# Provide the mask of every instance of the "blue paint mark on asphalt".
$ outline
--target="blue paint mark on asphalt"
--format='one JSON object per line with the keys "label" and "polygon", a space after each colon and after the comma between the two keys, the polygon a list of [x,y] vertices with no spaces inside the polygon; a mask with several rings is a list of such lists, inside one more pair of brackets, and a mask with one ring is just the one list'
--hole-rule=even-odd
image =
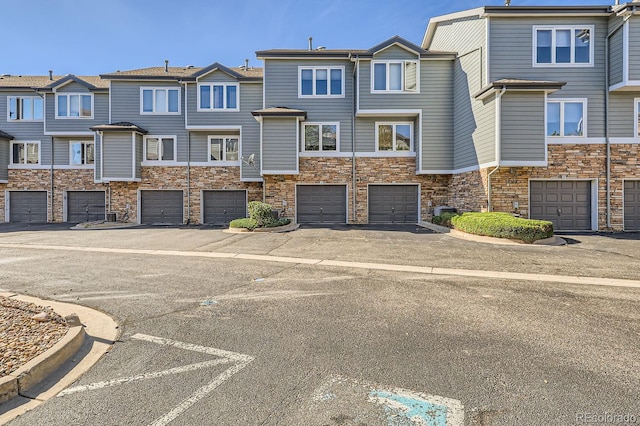
{"label": "blue paint mark on asphalt", "polygon": [[[395,409],[403,416],[410,420],[413,419],[418,419],[430,426],[446,426],[447,412],[447,407],[439,404],[434,404],[422,399],[417,399],[383,391],[371,391],[369,397],[377,398],[380,403],[385,405],[390,408]],[[389,424],[393,424],[391,418]]]}

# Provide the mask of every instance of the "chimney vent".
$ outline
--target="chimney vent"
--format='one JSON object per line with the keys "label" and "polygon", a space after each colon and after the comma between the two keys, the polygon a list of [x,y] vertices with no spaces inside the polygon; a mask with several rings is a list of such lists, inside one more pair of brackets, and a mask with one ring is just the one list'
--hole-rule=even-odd
{"label": "chimney vent", "polygon": [[168,73],[169,71],[168,67],[169,63],[169,60],[165,60],[164,63],[165,61],[165,72]]}
{"label": "chimney vent", "polygon": [[249,58],[245,59],[245,63],[244,68],[246,72],[249,68],[249,59],[247,59]]}
{"label": "chimney vent", "polygon": [[312,41],[313,43],[313,39],[314,38],[310,37],[308,39],[308,50],[311,51],[313,50],[313,46]]}
{"label": "chimney vent", "polygon": [[52,82],[53,78],[53,70],[49,70],[49,80],[51,80]]}
{"label": "chimney vent", "polygon": [[505,0],[505,6],[510,6],[511,0]]}

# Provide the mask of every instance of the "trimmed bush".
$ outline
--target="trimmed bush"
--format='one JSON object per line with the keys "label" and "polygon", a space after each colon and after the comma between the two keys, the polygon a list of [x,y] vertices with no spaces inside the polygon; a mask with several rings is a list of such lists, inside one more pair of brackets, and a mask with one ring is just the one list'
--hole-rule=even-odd
{"label": "trimmed bush", "polygon": [[249,217],[257,222],[257,227],[271,227],[276,220],[273,216],[272,211],[272,206],[268,204],[258,201],[252,201],[248,203]]}
{"label": "trimmed bush", "polygon": [[538,240],[548,238],[553,236],[553,225],[550,221],[533,220],[515,217],[509,213],[489,212],[485,213],[475,212],[469,212],[452,218],[451,222],[455,228],[461,231],[473,234],[500,238],[515,239],[520,240],[526,243],[532,243]]}
{"label": "trimmed bush", "polygon": [[281,218],[276,220],[275,220],[273,224],[270,226],[268,227],[274,227],[283,226],[287,225],[291,223],[291,220],[288,218]]}
{"label": "trimmed bush", "polygon": [[456,216],[460,216],[460,213],[448,212],[444,212],[439,215],[432,218],[432,223],[436,224],[437,225],[443,226],[451,228],[452,226],[451,219]]}
{"label": "trimmed bush", "polygon": [[253,219],[249,218],[240,218],[232,221],[230,223],[229,227],[232,228],[243,228],[252,230],[256,228],[258,226],[257,222]]}

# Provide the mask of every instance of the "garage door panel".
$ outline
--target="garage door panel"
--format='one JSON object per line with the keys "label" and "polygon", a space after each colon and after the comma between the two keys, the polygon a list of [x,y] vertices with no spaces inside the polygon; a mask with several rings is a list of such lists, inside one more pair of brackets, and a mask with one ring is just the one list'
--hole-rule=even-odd
{"label": "garage door panel", "polygon": [[247,198],[246,191],[242,190],[207,190],[203,192],[203,219],[204,223],[215,225],[228,225],[232,220],[245,217],[247,216]]}
{"label": "garage door panel", "polygon": [[346,223],[346,185],[298,185],[296,191],[296,199],[297,223]]}
{"label": "garage door panel", "polygon": [[146,224],[183,224],[183,191],[173,190],[144,190],[140,192],[141,204],[141,223]]}
{"label": "garage door panel", "polygon": [[11,191],[9,194],[9,209],[10,213],[9,218],[10,222],[41,223],[47,222],[47,191]]}
{"label": "garage door panel", "polygon": [[591,230],[591,181],[531,181],[530,188],[530,197],[531,201],[530,212],[530,218],[551,221],[554,225],[554,230]]}
{"label": "garage door panel", "polygon": [[105,191],[67,191],[67,222],[84,222],[104,220],[105,218]]}
{"label": "garage door panel", "polygon": [[625,181],[624,186],[624,230],[629,231],[640,231],[640,181]]}
{"label": "garage door panel", "polygon": [[369,223],[416,223],[418,220],[418,185],[369,185]]}

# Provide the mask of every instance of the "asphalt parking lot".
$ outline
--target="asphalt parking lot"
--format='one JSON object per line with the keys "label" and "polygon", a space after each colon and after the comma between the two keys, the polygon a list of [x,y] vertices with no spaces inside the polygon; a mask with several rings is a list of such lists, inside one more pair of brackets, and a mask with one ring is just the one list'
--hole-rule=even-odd
{"label": "asphalt parking lot", "polygon": [[[640,349],[640,288],[597,284],[597,279],[640,280],[640,239],[637,234],[567,235],[569,246],[501,246],[461,240],[414,227],[369,227],[303,228],[287,234],[227,234],[216,228],[143,228],[73,231],[59,224],[26,228],[0,223],[0,289],[89,306],[112,315],[120,324],[122,335],[109,354],[64,393],[13,421],[11,425],[156,424],[393,425],[410,424],[537,425],[586,423],[585,419],[605,413],[640,417],[637,400],[640,377],[637,360]],[[567,284],[551,275],[590,277],[587,284]],[[494,272],[550,276],[544,280],[518,279],[518,275],[490,275]],[[458,274],[425,273],[425,268],[449,268]],[[486,276],[462,276],[460,271],[486,271]],[[377,269],[370,264],[395,265],[395,269]]]}

